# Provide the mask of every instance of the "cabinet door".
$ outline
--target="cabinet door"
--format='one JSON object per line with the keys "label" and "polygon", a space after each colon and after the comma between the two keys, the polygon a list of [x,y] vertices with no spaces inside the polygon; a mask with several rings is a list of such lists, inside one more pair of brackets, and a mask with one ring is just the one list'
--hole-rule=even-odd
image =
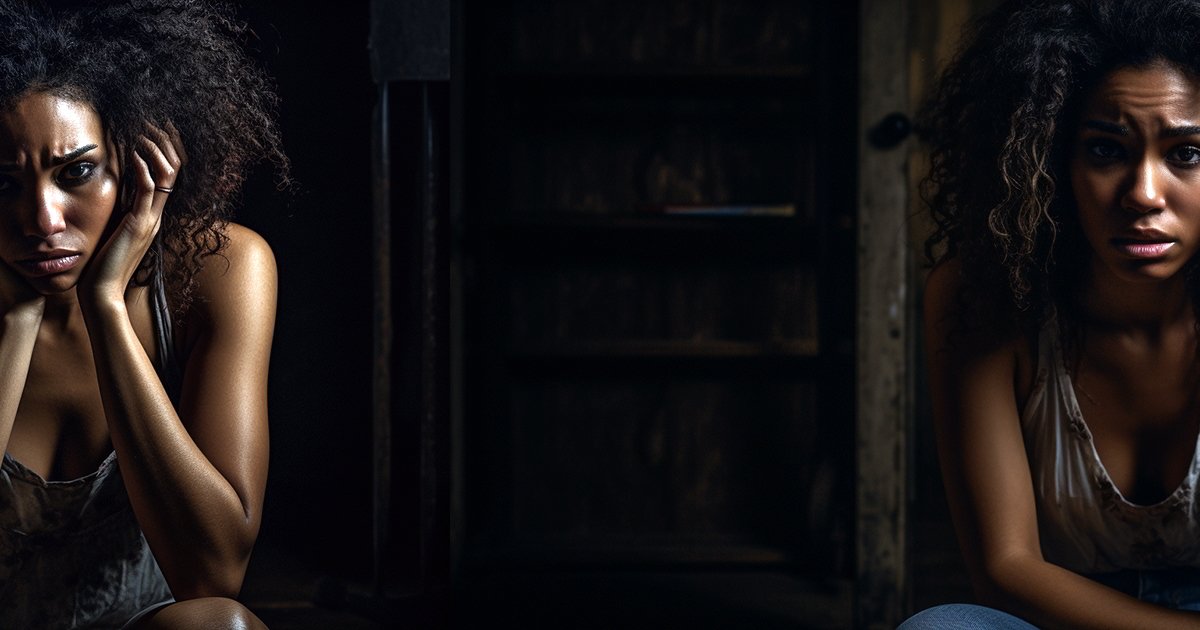
{"label": "cabinet door", "polygon": [[[855,572],[855,272],[857,33],[855,6],[828,2],[704,0],[498,1],[465,9],[464,194],[461,227],[464,268],[464,404],[461,574],[477,610],[538,610],[542,619],[571,623],[581,614],[598,628],[654,620],[703,625],[801,623],[806,627],[844,627],[850,623]],[[596,603],[597,592],[622,605]]]}

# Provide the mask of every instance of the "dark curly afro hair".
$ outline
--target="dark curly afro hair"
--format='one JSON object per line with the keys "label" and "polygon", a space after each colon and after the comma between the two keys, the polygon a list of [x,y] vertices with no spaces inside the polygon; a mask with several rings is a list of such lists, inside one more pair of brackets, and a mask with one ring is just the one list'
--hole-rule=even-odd
{"label": "dark curly afro hair", "polygon": [[[1069,315],[1090,254],[1077,222],[1067,171],[1067,158],[1084,98],[1105,75],[1119,67],[1142,67],[1161,60],[1200,76],[1200,0],[1025,0],[1008,2],[968,28],[964,45],[941,77],[917,124],[931,148],[931,171],[921,187],[938,229],[925,247],[932,261],[953,257],[961,261],[968,319],[986,325],[1037,328],[1055,307]],[[1200,305],[1200,287],[1191,282],[1193,302]]]}
{"label": "dark curly afro hair", "polygon": [[138,277],[144,282],[152,268],[161,268],[175,311],[182,312],[190,302],[194,279],[206,257],[219,253],[226,243],[225,226],[248,171],[263,161],[274,163],[281,186],[288,183],[288,161],[283,152],[275,120],[277,100],[272,83],[241,48],[251,35],[226,4],[197,0],[145,0],[107,1],[0,0],[0,107],[8,108],[28,92],[42,90],[92,105],[118,146],[131,147],[148,123],[163,128],[170,122],[180,131],[189,162],[179,175],[164,215],[157,245],[147,254]]}

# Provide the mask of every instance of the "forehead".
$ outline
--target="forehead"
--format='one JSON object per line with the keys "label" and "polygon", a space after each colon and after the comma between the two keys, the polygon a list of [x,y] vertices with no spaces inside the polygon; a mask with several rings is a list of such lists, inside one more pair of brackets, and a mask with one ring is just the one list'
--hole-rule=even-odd
{"label": "forehead", "polygon": [[1160,120],[1193,119],[1200,117],[1200,79],[1176,66],[1161,62],[1144,66],[1119,68],[1107,74],[1089,94],[1084,104],[1085,117],[1118,120],[1141,117]]}
{"label": "forehead", "polygon": [[21,97],[8,109],[0,113],[0,151],[7,153],[14,151],[49,149],[53,151],[73,148],[84,143],[97,143],[104,133],[100,117],[89,104],[66,98],[47,92],[33,92]]}

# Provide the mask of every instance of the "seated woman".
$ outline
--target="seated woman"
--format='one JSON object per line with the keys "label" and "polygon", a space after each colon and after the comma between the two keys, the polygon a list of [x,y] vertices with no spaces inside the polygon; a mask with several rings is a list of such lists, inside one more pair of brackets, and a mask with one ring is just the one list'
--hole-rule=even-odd
{"label": "seated woman", "polygon": [[285,183],[288,175],[272,114],[276,98],[236,43],[243,30],[225,14],[196,0],[157,0],[55,4],[0,0],[0,369],[0,628],[261,628],[263,623],[236,601],[260,523],[267,466],[266,380],[275,312],[276,272],[271,250],[258,235],[225,219],[248,168],[265,159],[276,164]]}
{"label": "seated woman", "polygon": [[1196,453],[1200,425],[1200,262],[1200,0],[1032,0],[1008,3],[978,24],[971,39],[943,76],[924,118],[933,151],[927,194],[938,229],[932,244],[944,246],[927,283],[925,320],[935,425],[946,489],[966,563],[982,606],[952,605],[928,610],[907,621],[901,628],[1200,628],[1200,460]]}

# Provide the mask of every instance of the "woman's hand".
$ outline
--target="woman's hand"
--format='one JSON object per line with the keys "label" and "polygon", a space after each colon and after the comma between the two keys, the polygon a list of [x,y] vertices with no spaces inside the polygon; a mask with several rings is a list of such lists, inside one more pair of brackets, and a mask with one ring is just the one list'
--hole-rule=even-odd
{"label": "woman's hand", "polygon": [[167,132],[148,123],[145,135],[139,136],[123,167],[129,170],[128,184],[134,187],[132,204],[111,235],[89,263],[80,281],[79,293],[82,303],[91,305],[123,303],[126,289],[159,230],[163,212],[179,173],[187,159],[178,130],[169,123]]}

